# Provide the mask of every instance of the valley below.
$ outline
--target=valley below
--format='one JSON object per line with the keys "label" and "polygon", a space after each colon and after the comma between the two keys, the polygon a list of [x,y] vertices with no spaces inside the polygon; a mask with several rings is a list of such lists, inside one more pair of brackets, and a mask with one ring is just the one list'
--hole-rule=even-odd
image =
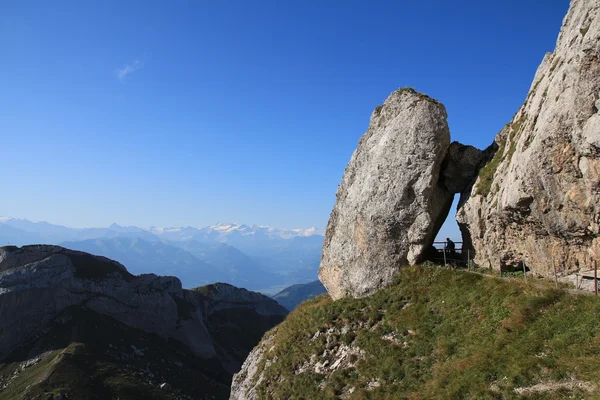
{"label": "valley below", "polygon": [[191,288],[217,282],[223,282],[272,295],[291,285],[314,281],[319,265],[323,237],[318,230],[282,230],[261,226],[251,226],[240,224],[223,224],[200,228],[152,228],[125,227],[115,224],[105,228],[76,229],[42,222],[35,223],[27,220],[4,217],[0,217],[0,245],[52,244],[110,258],[124,264],[132,274],[154,273],[160,275],[178,276],[185,288]]}

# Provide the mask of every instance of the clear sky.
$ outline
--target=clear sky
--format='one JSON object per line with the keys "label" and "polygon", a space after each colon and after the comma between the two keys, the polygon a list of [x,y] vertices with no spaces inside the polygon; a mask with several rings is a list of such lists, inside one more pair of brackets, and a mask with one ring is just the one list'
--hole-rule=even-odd
{"label": "clear sky", "polygon": [[42,220],[75,227],[108,225],[115,221],[123,225],[158,226],[202,225],[231,221],[288,228],[326,225],[343,171],[368,123],[372,110],[398,87],[414,87],[446,104],[453,139],[484,148],[521,105],[544,53],[552,50],[568,5],[568,0],[506,0],[338,1],[316,0],[37,1],[4,0],[0,5],[0,177],[0,215]]}

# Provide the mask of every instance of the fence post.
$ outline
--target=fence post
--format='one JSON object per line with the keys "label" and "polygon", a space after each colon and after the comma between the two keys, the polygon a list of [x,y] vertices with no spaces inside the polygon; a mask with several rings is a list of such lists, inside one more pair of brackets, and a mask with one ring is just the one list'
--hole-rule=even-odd
{"label": "fence post", "polygon": [[522,266],[524,274],[524,280],[528,279],[526,277],[526,272],[524,262],[522,259]]}
{"label": "fence post", "polygon": [[553,258],[552,262],[553,261],[554,276],[555,280],[555,288],[558,288],[558,286],[557,273],[555,261]]}
{"label": "fence post", "polygon": [[594,264],[594,285],[595,295],[598,296],[598,290],[597,273],[597,262],[595,259]]}
{"label": "fence post", "polygon": [[468,255],[467,260],[467,268],[469,272],[470,270],[470,249],[468,249],[467,254]]}
{"label": "fence post", "polygon": [[444,247],[443,252],[444,260],[444,264],[445,268],[447,266],[446,255],[446,250]]}

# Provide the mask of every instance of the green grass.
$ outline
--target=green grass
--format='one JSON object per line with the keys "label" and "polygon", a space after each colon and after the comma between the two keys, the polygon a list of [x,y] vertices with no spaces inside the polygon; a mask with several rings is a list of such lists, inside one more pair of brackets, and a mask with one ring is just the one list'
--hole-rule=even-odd
{"label": "green grass", "polygon": [[439,101],[430,97],[427,95],[423,93],[417,92],[414,88],[408,87],[404,87],[396,90],[394,93],[398,94],[402,94],[403,92],[407,92],[413,94],[419,95],[420,98],[423,99],[432,101],[436,103],[439,103]]}
{"label": "green grass", "polygon": [[201,294],[206,297],[210,298],[216,293],[218,293],[220,285],[219,283],[213,283],[215,284],[210,284],[190,289],[192,291],[197,292]]}
{"label": "green grass", "polygon": [[580,33],[584,38],[587,33],[590,27],[590,25],[586,26],[588,27],[582,28],[580,29]]}
{"label": "green grass", "polygon": [[[501,162],[507,159],[510,161],[516,149],[516,145],[519,137],[523,129],[523,124],[526,120],[527,114],[523,113],[519,119],[507,125],[508,129],[508,141],[505,137],[498,141],[498,148],[491,161],[486,164],[479,172],[479,181],[475,189],[475,193],[479,195],[486,196],[492,192],[492,186],[495,174]],[[509,144],[509,150],[505,152],[507,141]]]}
{"label": "green grass", "polygon": [[560,57],[556,56],[551,67],[549,71],[550,74],[552,74],[558,65],[560,61]]}
{"label": "green grass", "polygon": [[523,128],[523,124],[526,118],[526,114],[524,112],[519,119],[511,124],[510,128],[509,137],[509,143],[510,141],[509,149],[504,159],[508,159],[510,163],[510,161],[515,152],[517,143]]}
{"label": "green grass", "polygon": [[494,176],[497,169],[499,165],[502,161],[504,159],[503,156],[506,144],[506,139],[504,138],[497,142],[498,148],[491,161],[486,164],[479,172],[479,181],[475,189],[475,193],[482,196],[487,196],[491,191]]}
{"label": "green grass", "polygon": [[[275,334],[274,345],[260,363],[265,379],[257,388],[261,399],[334,399],[344,394],[350,399],[506,399],[529,398],[548,399],[577,398],[600,399],[600,394],[577,388],[564,388],[546,392],[518,393],[514,389],[552,382],[566,382],[575,379],[597,385],[600,369],[600,303],[596,297],[570,295],[563,291],[544,287],[517,279],[507,280],[433,267],[409,267],[402,270],[395,285],[364,299],[342,299],[333,303],[326,294],[304,303],[270,334]],[[334,351],[341,342],[364,350],[355,367],[342,368],[332,373],[320,374],[308,367],[303,373],[295,373],[315,355],[319,361],[334,360],[326,351]],[[381,338],[392,333],[400,340],[397,344]],[[377,388],[369,387],[369,382],[380,382]],[[330,330],[330,334],[313,335]],[[342,327],[347,327],[348,332],[342,333]]]}

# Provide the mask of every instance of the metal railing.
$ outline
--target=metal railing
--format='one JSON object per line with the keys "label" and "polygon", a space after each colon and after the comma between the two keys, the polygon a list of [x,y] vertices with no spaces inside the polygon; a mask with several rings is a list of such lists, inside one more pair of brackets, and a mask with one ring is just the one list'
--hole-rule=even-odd
{"label": "metal railing", "polygon": [[[469,270],[477,268],[471,257],[471,251],[463,248],[463,242],[454,242],[456,249],[446,249],[447,242],[442,242],[433,242],[433,246],[437,252],[439,256],[432,259],[434,261],[445,266],[460,267],[466,268]],[[598,296],[600,289],[600,276],[598,263],[595,259],[591,264],[584,267],[578,266],[577,270],[574,272],[576,289],[582,289],[584,281],[593,281],[593,286],[592,291]],[[572,271],[563,264],[557,266],[556,262],[552,259],[552,263],[554,275],[555,287],[559,287],[558,278],[559,274],[564,277],[565,270]],[[519,260],[509,272],[520,272],[522,270],[524,280],[527,280],[529,268],[527,266],[525,260]],[[500,276],[503,277],[503,269],[501,266],[500,271]]]}
{"label": "metal railing", "polygon": [[452,249],[447,249],[447,241],[441,242],[433,242],[433,246],[440,255],[439,257],[434,258],[434,261],[443,262],[444,266],[450,264],[454,266],[459,266],[465,264],[469,269],[470,265],[470,252],[467,248],[466,255],[463,246],[463,242],[453,242],[456,248]]}

